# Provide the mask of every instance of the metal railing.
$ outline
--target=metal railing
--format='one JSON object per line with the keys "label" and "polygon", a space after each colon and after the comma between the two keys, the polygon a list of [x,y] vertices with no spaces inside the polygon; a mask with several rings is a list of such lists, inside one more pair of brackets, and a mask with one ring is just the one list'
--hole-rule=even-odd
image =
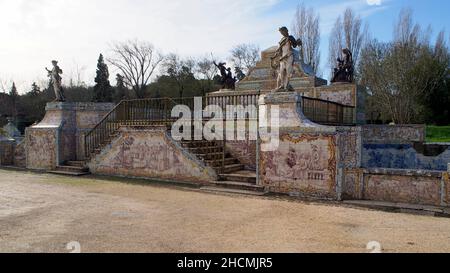
{"label": "metal railing", "polygon": [[[121,126],[152,126],[157,125],[170,126],[178,119],[171,117],[172,108],[178,105],[186,105],[193,111],[195,98],[148,98],[150,99],[126,100],[122,101],[99,122],[85,137],[85,154],[87,158],[98,149],[112,138],[117,132]],[[306,97],[302,97],[301,107],[306,117],[312,121],[320,124],[329,125],[350,125],[354,124],[354,107],[344,105],[337,103],[324,100]],[[223,110],[224,114],[224,118],[230,119],[230,115],[227,115],[227,106],[235,106],[240,105],[245,107],[252,105],[258,106],[260,92],[248,92],[244,94],[237,93],[210,95],[202,99],[202,110],[207,105],[219,105]],[[250,118],[245,114],[236,113],[232,118],[243,117]],[[246,111],[242,109],[239,111]]]}
{"label": "metal railing", "polygon": [[302,103],[301,108],[305,116],[310,120],[316,123],[326,125],[344,126],[345,125],[354,125],[355,121],[354,120],[355,107],[345,105],[334,102],[313,98],[306,97],[302,97]]}
{"label": "metal railing", "polygon": [[171,125],[174,120],[171,116],[172,108],[178,103],[174,100],[169,98],[157,98],[153,99],[131,100],[123,100],[101,120],[85,137],[85,156],[88,157],[113,137],[121,126],[127,125],[130,126]]}

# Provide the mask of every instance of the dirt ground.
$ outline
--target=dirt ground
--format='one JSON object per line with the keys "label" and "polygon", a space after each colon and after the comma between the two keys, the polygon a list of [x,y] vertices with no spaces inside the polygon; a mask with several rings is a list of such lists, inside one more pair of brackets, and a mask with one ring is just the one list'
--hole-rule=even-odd
{"label": "dirt ground", "polygon": [[258,252],[367,252],[367,244],[372,241],[380,242],[384,252],[450,252],[450,219],[382,212],[321,203],[307,203],[271,197],[255,197],[207,194],[194,189],[134,181],[94,177],[77,178],[4,170],[0,170],[0,252],[69,252],[66,247],[69,242],[79,242],[82,252]]}

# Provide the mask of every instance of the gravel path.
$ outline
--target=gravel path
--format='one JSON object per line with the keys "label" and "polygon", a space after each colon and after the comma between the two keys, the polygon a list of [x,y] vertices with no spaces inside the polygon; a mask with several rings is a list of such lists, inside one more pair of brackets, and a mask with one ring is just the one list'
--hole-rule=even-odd
{"label": "gravel path", "polygon": [[318,203],[307,203],[269,198],[207,194],[196,190],[156,184],[140,184],[124,180],[93,177],[77,178],[4,170],[0,170],[0,252],[70,252],[65,248],[69,242],[80,242],[82,252],[295,252],[366,252],[367,242],[376,241],[382,245],[384,252],[450,252],[450,219],[372,211]]}

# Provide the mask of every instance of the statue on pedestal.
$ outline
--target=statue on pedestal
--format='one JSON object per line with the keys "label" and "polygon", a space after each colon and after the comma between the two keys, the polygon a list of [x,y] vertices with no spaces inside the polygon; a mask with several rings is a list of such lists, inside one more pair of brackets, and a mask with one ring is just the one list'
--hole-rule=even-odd
{"label": "statue on pedestal", "polygon": [[58,102],[64,102],[65,100],[64,94],[62,88],[62,82],[61,84],[62,79],[60,75],[61,74],[63,73],[62,69],[58,66],[58,62],[54,59],[52,62],[53,67],[52,70],[45,68],[48,73],[48,77],[50,78],[50,82],[53,86],[56,98],[55,101]]}
{"label": "statue on pedestal", "polygon": [[226,63],[221,63],[217,64],[214,60],[214,65],[218,68],[221,74],[221,79],[220,81],[222,85],[222,89],[224,89],[235,90],[236,78],[233,77],[231,68],[226,68]]}
{"label": "statue on pedestal", "polygon": [[290,84],[290,80],[294,71],[293,67],[294,63],[294,49],[302,46],[302,42],[300,39],[296,40],[293,36],[289,35],[289,30],[285,27],[281,27],[279,30],[283,37],[280,42],[275,54],[271,57],[272,63],[275,59],[279,58],[279,72],[277,82],[277,91],[294,91],[294,88]]}
{"label": "statue on pedestal", "polygon": [[331,81],[333,83],[338,82],[351,83],[353,82],[354,66],[352,54],[349,49],[344,49],[342,50],[343,58],[338,58],[337,61],[337,66],[334,70],[333,77]]}

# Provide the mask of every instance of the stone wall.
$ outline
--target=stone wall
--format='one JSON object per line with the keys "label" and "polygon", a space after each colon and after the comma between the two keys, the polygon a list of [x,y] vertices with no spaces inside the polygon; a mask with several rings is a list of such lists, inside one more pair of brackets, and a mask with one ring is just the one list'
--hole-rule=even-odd
{"label": "stone wall", "polygon": [[328,134],[313,134],[289,133],[281,136],[279,149],[269,152],[262,152],[261,157],[261,172],[262,184],[272,192],[281,193],[309,197],[337,199],[336,168],[337,157],[336,154],[336,136]]}
{"label": "stone wall", "polygon": [[354,84],[334,84],[330,86],[323,86],[314,88],[315,95],[313,97],[325,100],[336,102],[344,105],[353,106],[357,106],[357,86]]}
{"label": "stone wall", "polygon": [[339,155],[339,168],[357,168],[361,167],[362,155],[362,146],[361,127],[338,127],[337,130],[338,143]]}
{"label": "stone wall", "polygon": [[27,169],[44,170],[50,170],[54,169],[57,165],[58,157],[57,151],[58,143],[58,128],[36,128],[28,129],[27,127],[26,134],[26,138],[25,140],[27,144],[26,155]]}
{"label": "stone wall", "polygon": [[3,139],[0,135],[0,165],[6,166],[13,165],[14,161],[13,160],[14,153],[15,141],[11,139]]}
{"label": "stone wall", "polygon": [[344,199],[379,201],[398,203],[439,206],[449,206],[450,194],[449,188],[450,184],[448,172],[407,170],[385,169],[349,169],[345,171],[345,176],[343,190],[343,195]]}
{"label": "stone wall", "polygon": [[447,164],[450,163],[450,146],[445,145],[441,145],[443,152],[433,155],[429,155],[423,154],[415,148],[415,145],[411,144],[364,144],[363,149],[363,167],[370,168],[382,168],[405,169],[411,169],[434,170],[444,171],[447,170]]}
{"label": "stone wall", "polygon": [[256,170],[256,145],[257,147],[256,141],[250,140],[243,141],[226,141],[226,147],[227,151],[234,157],[239,160],[240,163],[245,165],[246,169]]}
{"label": "stone wall", "polygon": [[128,127],[122,127],[120,135],[112,141],[112,144],[104,148],[101,153],[89,162],[89,167],[92,173],[96,174],[157,179],[178,181],[201,182],[208,182],[216,179],[217,177],[214,171],[193,157],[169,136],[166,127],[154,127],[147,129]]}
{"label": "stone wall", "polygon": [[426,129],[425,125],[364,125],[362,128],[363,144],[410,144],[414,142],[424,142],[426,137]]}
{"label": "stone wall", "polygon": [[26,142],[24,138],[22,141],[15,146],[14,155],[14,166],[22,168],[26,168]]}
{"label": "stone wall", "polygon": [[[382,168],[405,169],[417,169],[445,171],[450,160],[450,145],[433,145],[423,144],[426,137],[426,130],[425,125],[364,125],[362,129],[363,153],[362,166],[366,168]],[[432,149],[429,146],[439,146]]]}
{"label": "stone wall", "polygon": [[[41,122],[26,129],[26,144],[27,168],[52,170],[59,164],[65,161],[72,160],[84,160],[85,156],[84,149],[84,136],[90,130],[115,106],[110,103],[61,103],[53,102],[46,105],[46,114]],[[49,157],[43,155],[53,155]]]}

